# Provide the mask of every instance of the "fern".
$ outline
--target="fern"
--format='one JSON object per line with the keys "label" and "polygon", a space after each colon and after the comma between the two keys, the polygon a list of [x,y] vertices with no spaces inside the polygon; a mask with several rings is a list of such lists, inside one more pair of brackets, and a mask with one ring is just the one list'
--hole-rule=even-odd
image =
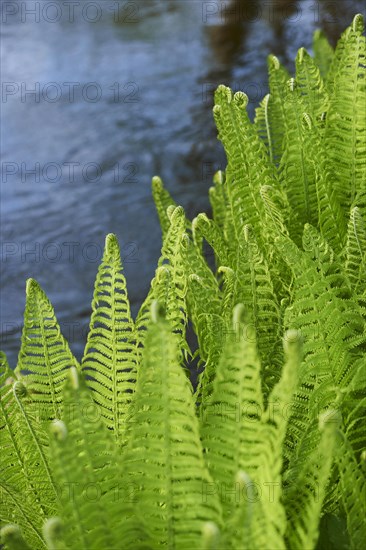
{"label": "fern", "polygon": [[316,64],[319,69],[320,74],[323,79],[326,79],[334,56],[334,51],[332,47],[326,37],[322,30],[315,30],[313,37],[313,43],[314,59]]}
{"label": "fern", "polygon": [[167,321],[160,317],[157,302],[152,303],[153,322],[150,326],[145,345],[149,352],[144,353],[131,412],[128,447],[126,452],[125,465],[128,480],[136,484],[138,493],[137,509],[140,513],[149,515],[156,546],[162,544],[172,548],[196,548],[200,542],[203,521],[208,520],[220,521],[220,507],[213,497],[206,503],[203,498],[202,488],[212,483],[204,464],[199,442],[198,424],[195,414],[191,388],[180,366],[179,341],[176,334],[172,332]]}
{"label": "fern", "polygon": [[113,451],[112,440],[101,421],[101,416],[97,408],[92,402],[91,395],[76,370],[72,370],[70,380],[65,387],[63,420],[55,420],[51,425],[51,439],[52,465],[59,489],[60,517],[62,527],[61,536],[67,547],[88,549],[105,547],[114,548],[118,543],[118,531],[113,528],[113,505],[112,495],[118,482],[118,469]]}
{"label": "fern", "polygon": [[269,80],[270,94],[263,99],[259,108],[256,109],[256,121],[257,131],[267,145],[270,161],[277,166],[281,158],[284,145],[285,123],[286,118],[283,101],[285,85],[289,77],[288,73],[284,67],[282,67],[277,57],[273,55],[268,57]]}
{"label": "fern", "polygon": [[16,372],[20,374],[27,374],[26,382],[28,391],[32,396],[33,401],[41,418],[45,420],[52,420],[60,415],[62,408],[62,389],[69,367],[78,365],[72,354],[66,341],[62,335],[51,304],[46,295],[36,281],[29,279],[27,283],[26,293],[27,297],[21,348],[19,354]]}
{"label": "fern", "polygon": [[[270,93],[261,101],[252,124],[246,110],[247,96],[220,85],[215,96],[214,118],[229,162],[226,171],[217,172],[209,192],[213,218],[201,213],[191,222],[157,177],[153,178],[152,191],[162,231],[162,250],[150,288],[136,318],[132,318],[117,238],[109,234],[95,283],[89,334],[80,367],[63,337],[50,302],[36,281],[27,281],[23,334],[17,368],[12,372],[3,353],[0,357],[1,513],[1,541],[6,550],[153,549],[316,549],[335,548],[358,550],[366,538],[365,518],[366,480],[366,377],[365,373],[366,327],[365,42],[362,16],[357,14],[333,51],[322,32],[314,33],[313,58],[301,47],[295,61],[296,74],[292,77],[273,55],[268,58]],[[193,355],[201,369],[195,389],[189,380],[187,326],[192,326],[198,340]],[[205,253],[207,244],[213,252],[216,265],[212,271]]]}
{"label": "fern", "polygon": [[363,19],[361,15],[356,15],[352,24],[345,32],[335,52],[336,65],[332,65],[329,85],[331,98],[326,120],[325,139],[327,154],[331,162],[331,173],[333,184],[341,204],[347,210],[355,204],[364,192],[366,184],[366,163],[365,154],[366,132],[365,126],[366,110],[366,53],[365,38],[362,34],[364,30]]}
{"label": "fern", "polygon": [[57,489],[50,469],[47,437],[42,425],[35,416],[27,398],[27,388],[21,381],[14,379],[4,359],[1,374],[1,422],[0,426],[2,450],[1,457],[1,520],[5,522],[12,522],[16,521],[24,533],[28,543],[37,547],[45,547],[42,540],[42,523],[55,509]]}
{"label": "fern", "polygon": [[349,279],[355,294],[360,300],[365,299],[366,285],[366,227],[359,208],[355,207],[351,210],[348,228],[346,250],[346,257],[345,268]]}
{"label": "fern", "polygon": [[328,110],[329,98],[321,76],[320,71],[314,60],[310,56],[304,48],[301,48],[298,53],[296,60],[296,81],[306,111],[316,123],[321,124],[323,114]]}
{"label": "fern", "polygon": [[320,418],[319,422],[322,433],[315,429],[317,441],[317,446],[308,457],[307,461],[287,486],[287,490],[284,491],[284,499],[288,517],[286,537],[289,548],[300,549],[314,547],[319,535],[319,517],[325,497],[336,447],[337,411],[326,411]]}
{"label": "fern", "polygon": [[123,274],[118,243],[114,235],[107,235],[104,256],[97,275],[92,307],[93,311],[90,324],[90,329],[82,363],[82,370],[88,375],[87,384],[93,391],[93,396],[95,400],[101,407],[103,417],[108,428],[113,431],[118,440],[123,432],[123,417],[126,413],[127,407],[130,400],[137,374],[137,354],[135,328],[131,316],[125,281]]}

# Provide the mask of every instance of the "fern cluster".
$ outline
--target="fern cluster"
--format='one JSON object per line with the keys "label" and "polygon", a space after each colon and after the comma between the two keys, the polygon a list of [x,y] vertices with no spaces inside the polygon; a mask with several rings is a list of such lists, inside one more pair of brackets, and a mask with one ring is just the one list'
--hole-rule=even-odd
{"label": "fern cluster", "polygon": [[[296,74],[292,78],[274,55],[269,57],[269,93],[260,103],[253,123],[248,119],[246,95],[221,85],[215,93],[214,117],[228,160],[226,171],[217,173],[209,193],[214,218],[201,214],[190,223],[182,207],[176,205],[158,177],[153,178],[153,194],[163,234],[162,250],[151,288],[136,318],[132,318],[117,238],[109,234],[95,284],[89,335],[81,364],[73,357],[47,297],[35,280],[28,280],[21,349],[15,372],[9,368],[5,355],[1,355],[1,501],[2,541],[8,549],[213,549],[265,549],[360,548],[366,537],[366,352],[366,58],[362,16],[356,16],[333,50],[321,31],[314,34],[314,57],[301,48],[296,58]],[[196,390],[192,387],[186,365],[194,355],[202,369]],[[185,338],[188,323],[192,324],[199,344],[193,354]],[[216,270],[210,270],[203,251],[204,240],[214,250]]]}

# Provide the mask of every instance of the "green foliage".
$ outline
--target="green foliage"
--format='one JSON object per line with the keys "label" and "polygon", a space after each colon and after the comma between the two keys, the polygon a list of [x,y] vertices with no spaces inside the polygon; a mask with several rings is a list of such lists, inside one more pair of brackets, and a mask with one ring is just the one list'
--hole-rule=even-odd
{"label": "green foliage", "polygon": [[97,275],[92,306],[93,310],[90,325],[90,329],[82,363],[82,370],[87,376],[87,385],[92,389],[94,398],[100,405],[107,427],[114,432],[116,438],[120,439],[123,429],[123,418],[127,411],[137,374],[137,346],[134,322],[131,317],[125,279],[123,275],[118,242],[114,235],[109,235],[106,240],[104,256]]}
{"label": "green foliage", "polygon": [[[297,54],[295,75],[292,79],[275,56],[268,57],[270,93],[261,101],[253,124],[246,113],[247,96],[220,85],[215,95],[214,115],[228,161],[226,172],[216,173],[210,193],[213,220],[201,213],[191,223],[157,176],[153,180],[153,194],[163,234],[161,256],[148,294],[133,321],[116,236],[107,235],[104,255],[96,277],[89,333],[82,362],[78,364],[62,335],[50,302],[36,281],[28,280],[21,349],[16,369],[12,372],[3,353],[0,361],[1,507],[1,541],[7,549],[215,549],[359,549],[366,538],[366,377],[365,373],[366,331],[366,67],[362,17],[358,14],[333,50],[321,32],[314,33],[314,58],[302,48]],[[193,351],[201,370],[196,388],[190,383],[187,362]],[[185,336],[189,322],[197,335],[197,350],[190,350]],[[205,241],[214,253],[215,267],[212,272],[205,256]]]}

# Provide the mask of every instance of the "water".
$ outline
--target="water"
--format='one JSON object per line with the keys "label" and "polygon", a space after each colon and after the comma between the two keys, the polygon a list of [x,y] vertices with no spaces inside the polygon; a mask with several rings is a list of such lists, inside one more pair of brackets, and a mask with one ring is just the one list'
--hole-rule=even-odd
{"label": "water", "polygon": [[2,2],[2,80],[1,319],[2,349],[7,353],[11,366],[15,366],[19,347],[25,298],[25,280],[34,277],[50,297],[62,330],[79,360],[85,344],[94,281],[107,232],[116,233],[120,241],[130,299],[135,314],[148,290],[161,247],[160,231],[151,196],[151,177],[160,174],[167,187],[191,218],[201,211],[210,211],[207,195],[213,172],[225,166],[225,158],[212,119],[212,92],[218,84],[223,83],[248,92],[250,113],[267,91],[266,56],[273,51],[288,67],[300,45],[310,48],[312,31],[321,25],[325,26],[333,41],[357,12],[362,11],[363,2],[268,2],[140,1],[128,2],[108,0],[71,2],[57,1],[8,1]]}

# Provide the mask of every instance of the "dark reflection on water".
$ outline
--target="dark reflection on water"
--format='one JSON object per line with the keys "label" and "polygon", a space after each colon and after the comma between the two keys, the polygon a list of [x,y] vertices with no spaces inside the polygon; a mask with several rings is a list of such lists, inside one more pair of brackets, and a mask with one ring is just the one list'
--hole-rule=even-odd
{"label": "dark reflection on water", "polygon": [[[94,281],[106,233],[115,232],[120,240],[130,296],[135,313],[148,289],[160,250],[160,232],[150,192],[151,176],[159,173],[176,199],[192,217],[202,210],[209,211],[207,195],[213,172],[225,165],[225,156],[217,140],[211,112],[213,91],[221,82],[248,93],[250,114],[267,91],[266,56],[273,51],[288,67],[300,46],[311,47],[311,32],[320,26],[325,27],[333,43],[355,13],[363,10],[362,1],[325,2],[305,1],[210,2],[200,1],[77,1],[71,14],[70,4],[58,0],[58,12],[54,2],[10,1],[2,2],[2,182],[1,219],[2,241],[1,270],[1,320],[2,346],[15,366],[21,329],[26,278],[33,277],[39,281],[52,301],[63,332],[79,359],[84,347]],[[32,15],[29,11],[36,3],[41,11]]]}

